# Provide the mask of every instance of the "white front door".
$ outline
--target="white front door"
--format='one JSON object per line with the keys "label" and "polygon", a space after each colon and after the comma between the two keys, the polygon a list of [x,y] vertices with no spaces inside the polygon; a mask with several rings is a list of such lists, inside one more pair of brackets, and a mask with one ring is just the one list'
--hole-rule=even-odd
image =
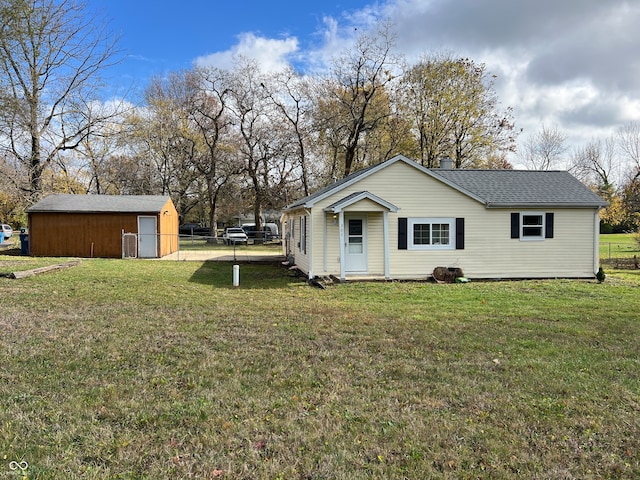
{"label": "white front door", "polygon": [[154,216],[138,216],[138,256],[142,258],[157,258],[157,218]]}
{"label": "white front door", "polygon": [[366,217],[356,217],[346,216],[345,241],[345,270],[349,273],[367,272],[368,268],[367,263],[367,226]]}

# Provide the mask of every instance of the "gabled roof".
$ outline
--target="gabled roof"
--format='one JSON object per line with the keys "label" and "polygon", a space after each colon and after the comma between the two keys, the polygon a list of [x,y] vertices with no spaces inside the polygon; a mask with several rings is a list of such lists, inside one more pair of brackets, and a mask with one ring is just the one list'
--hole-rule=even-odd
{"label": "gabled roof", "polygon": [[592,208],[605,207],[607,203],[566,171],[493,170],[428,169],[401,155],[381,163],[358,171],[322,189],[287,206],[284,211],[300,208],[310,208],[319,201],[397,162],[402,162],[443,183],[490,208],[529,207],[569,207]]}
{"label": "gabled roof", "polygon": [[141,195],[84,195],[62,194],[53,194],[44,198],[27,209],[28,213],[56,212],[61,213],[159,213],[170,198],[169,196]]}
{"label": "gabled roof", "polygon": [[482,199],[487,207],[603,207],[608,204],[568,172],[564,171],[495,170],[436,169],[431,171],[435,176],[441,178],[448,184],[455,188],[467,190]]}
{"label": "gabled roof", "polygon": [[382,164],[374,165],[357,171],[344,178],[324,187],[310,195],[299,200],[285,207],[285,210],[294,209],[300,207],[310,207],[317,201],[353,183],[362,177],[363,178],[374,171],[378,170]]}
{"label": "gabled roof", "polygon": [[356,192],[341,199],[324,209],[326,212],[337,213],[351,205],[365,199],[369,200],[383,207],[392,212],[398,212],[398,207],[371,193],[366,191],[362,191],[360,192]]}

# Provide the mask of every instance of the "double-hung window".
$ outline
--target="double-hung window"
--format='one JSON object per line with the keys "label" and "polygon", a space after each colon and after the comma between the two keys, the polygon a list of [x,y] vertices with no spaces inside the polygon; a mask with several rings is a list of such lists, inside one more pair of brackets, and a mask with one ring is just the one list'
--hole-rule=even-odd
{"label": "double-hung window", "polygon": [[545,231],[545,216],[543,213],[531,212],[522,212],[520,222],[520,238],[523,240],[543,240],[545,237],[544,233]]}
{"label": "double-hung window", "polygon": [[455,248],[455,219],[451,218],[408,218],[408,249],[413,250],[446,249],[451,249]]}
{"label": "double-hung window", "polygon": [[547,239],[552,239],[554,236],[554,212],[541,212],[526,211],[522,212],[511,212],[511,238],[526,241],[539,241]]}

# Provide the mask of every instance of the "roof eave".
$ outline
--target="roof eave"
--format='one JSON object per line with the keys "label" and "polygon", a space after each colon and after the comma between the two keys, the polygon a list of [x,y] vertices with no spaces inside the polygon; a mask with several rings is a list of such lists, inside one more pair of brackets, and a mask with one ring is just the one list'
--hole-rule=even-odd
{"label": "roof eave", "polygon": [[417,167],[432,177],[459,192],[478,202],[487,206],[489,205],[488,201],[484,198],[481,197],[476,194],[471,192],[452,181],[438,174],[437,169],[428,169],[418,164]]}
{"label": "roof eave", "polygon": [[511,203],[493,202],[495,203],[486,203],[487,208],[538,208],[605,208],[610,204],[594,203],[553,203],[535,202]]}
{"label": "roof eave", "polygon": [[374,173],[399,161],[404,161],[406,164],[418,167],[426,173],[429,173],[428,170],[403,155],[396,155],[393,158],[366,169],[366,173],[358,174],[358,172],[354,172],[353,177],[343,182],[341,181],[336,183],[335,188],[328,187],[322,194],[315,196],[312,194],[310,200],[302,202],[304,198],[291,204],[283,209],[283,212],[291,211],[302,208],[312,208],[315,204],[340,191],[360,180],[366,178]]}

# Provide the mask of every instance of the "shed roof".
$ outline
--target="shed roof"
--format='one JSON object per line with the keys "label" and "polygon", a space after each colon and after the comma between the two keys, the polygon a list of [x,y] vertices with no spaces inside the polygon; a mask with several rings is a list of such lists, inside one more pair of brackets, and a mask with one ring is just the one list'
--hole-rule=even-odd
{"label": "shed roof", "polygon": [[159,213],[169,200],[170,196],[150,195],[85,195],[63,194],[53,194],[44,198],[27,209],[27,213],[43,213],[47,212],[68,213]]}

